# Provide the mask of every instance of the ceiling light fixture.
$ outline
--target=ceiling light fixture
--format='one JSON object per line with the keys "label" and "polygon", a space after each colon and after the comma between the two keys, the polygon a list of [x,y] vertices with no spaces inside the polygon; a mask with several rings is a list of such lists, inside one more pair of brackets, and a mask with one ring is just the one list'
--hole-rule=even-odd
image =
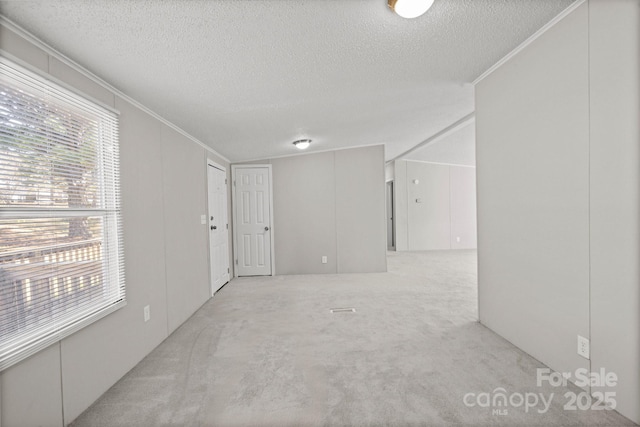
{"label": "ceiling light fixture", "polygon": [[388,0],[388,5],[395,13],[404,18],[415,18],[420,16],[424,14],[433,4],[435,0]]}
{"label": "ceiling light fixture", "polygon": [[302,139],[293,142],[293,146],[294,144],[298,149],[303,150],[309,147],[311,142],[311,140],[309,139]]}

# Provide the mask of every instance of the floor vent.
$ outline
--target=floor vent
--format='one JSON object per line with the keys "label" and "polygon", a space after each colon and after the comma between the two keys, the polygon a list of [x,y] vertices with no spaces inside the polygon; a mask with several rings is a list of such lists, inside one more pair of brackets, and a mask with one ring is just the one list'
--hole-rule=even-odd
{"label": "floor vent", "polygon": [[354,313],[356,312],[355,308],[333,308],[329,310],[332,313],[338,313],[349,312]]}

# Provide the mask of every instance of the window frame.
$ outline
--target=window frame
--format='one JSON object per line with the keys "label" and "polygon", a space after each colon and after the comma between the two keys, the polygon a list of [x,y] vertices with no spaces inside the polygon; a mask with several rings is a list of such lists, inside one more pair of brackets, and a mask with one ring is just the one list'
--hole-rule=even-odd
{"label": "window frame", "polygon": [[[105,163],[102,158],[106,147],[104,138],[99,136],[96,148],[100,160],[96,166],[101,170],[98,191],[101,200],[107,200],[110,208],[103,202],[102,208],[61,208],[53,206],[37,208],[0,206],[0,219],[25,218],[53,218],[77,216],[86,217],[99,216],[102,220],[102,235],[99,239],[109,250],[102,260],[102,273],[106,286],[114,286],[118,289],[113,298],[88,305],[64,317],[62,322],[52,321],[50,325],[37,326],[36,333],[30,329],[11,341],[7,349],[4,342],[0,342],[0,372],[35,354],[116,311],[127,305],[126,290],[122,214],[120,199],[121,191],[119,180],[120,171],[119,146],[119,111],[85,94],[73,87],[0,50],[0,64],[4,67],[12,68],[16,74],[20,74],[38,82],[49,90],[61,94],[79,104],[88,104],[93,111],[83,110],[88,114],[105,114],[111,117],[113,125],[109,148],[114,159],[108,171],[104,173]],[[58,98],[52,105],[65,106]],[[110,187],[111,193],[107,198],[107,187]]]}

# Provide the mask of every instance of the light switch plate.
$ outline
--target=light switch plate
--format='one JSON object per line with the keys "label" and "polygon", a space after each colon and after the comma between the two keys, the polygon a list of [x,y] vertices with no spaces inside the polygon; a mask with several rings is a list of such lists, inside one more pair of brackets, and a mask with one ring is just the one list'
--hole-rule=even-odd
{"label": "light switch plate", "polygon": [[578,355],[579,355],[587,359],[591,358],[590,357],[590,346],[589,339],[586,338],[579,335],[577,337],[577,342],[578,350],[577,348]]}
{"label": "light switch plate", "polygon": [[205,215],[201,215],[200,220],[202,225],[206,225],[207,221],[207,216]]}

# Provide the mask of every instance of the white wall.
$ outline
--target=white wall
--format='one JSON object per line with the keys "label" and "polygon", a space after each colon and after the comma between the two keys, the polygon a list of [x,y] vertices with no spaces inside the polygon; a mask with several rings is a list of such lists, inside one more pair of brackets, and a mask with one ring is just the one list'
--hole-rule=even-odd
{"label": "white wall", "polygon": [[384,152],[384,146],[368,147],[335,151],[336,197],[336,242],[338,253],[338,273],[387,272],[386,257],[386,226]]}
{"label": "white wall", "polygon": [[475,168],[404,160],[395,160],[396,210],[396,250],[426,250],[467,249],[476,247],[476,229]]}
{"label": "white wall", "polygon": [[[337,273],[337,265],[335,189],[336,185],[334,153],[328,152],[272,160],[273,178],[274,222],[274,248],[276,260],[276,274]],[[321,264],[321,256],[327,256],[327,264]]]}
{"label": "white wall", "polygon": [[[638,81],[640,4],[637,0],[592,0],[582,4],[476,85],[476,122],[478,198],[479,311],[480,321],[553,369],[570,373],[580,368],[615,372],[620,380],[616,389],[617,410],[638,423],[640,419],[640,300],[638,262],[640,258],[639,232],[639,135],[640,93]],[[577,334],[591,339],[591,361],[577,355]]]}
{"label": "white wall", "polygon": [[478,186],[479,272],[479,313],[481,322],[533,356],[560,372],[571,372],[578,368],[588,368],[588,361],[576,355],[576,335],[588,336],[589,267],[588,120],[588,39],[588,8],[585,4],[548,31],[525,50],[476,85],[476,150]]}
{"label": "white wall", "polygon": [[[226,162],[129,102],[67,65],[63,61],[4,27],[0,25],[0,47],[7,55],[13,56],[120,111],[121,186],[124,239],[127,306],[0,373],[0,422],[2,426],[61,425],[69,423],[143,358],[209,298],[208,233],[206,225],[200,225],[200,214],[206,214],[206,157],[211,158],[221,165],[229,166]],[[146,304],[151,306],[151,320],[143,322],[143,308]]]}
{"label": "white wall", "polygon": [[449,167],[450,179],[450,216],[451,238],[451,249],[469,249],[477,247],[476,179],[476,172],[475,168],[465,167]]}
{"label": "white wall", "polygon": [[596,371],[602,368],[618,374],[619,385],[609,391],[616,391],[619,411],[640,424],[640,168],[640,0],[593,0],[589,2],[590,84],[590,183],[591,294],[590,298],[591,320],[591,370]]}
{"label": "white wall", "polygon": [[[274,231],[274,243],[276,274],[300,274],[386,272],[386,227],[384,146],[367,147],[279,158],[249,163],[271,164],[273,169]],[[327,256],[327,264],[321,264],[321,256]]]}
{"label": "white wall", "polygon": [[395,215],[394,219],[395,235],[395,251],[408,250],[408,198],[407,161],[400,161],[396,160],[394,163],[394,205]]}
{"label": "white wall", "polygon": [[408,224],[408,250],[426,250],[451,249],[450,203],[449,166],[414,162],[407,162],[407,180],[408,202],[407,206]]}
{"label": "white wall", "polygon": [[206,196],[207,192],[206,155],[203,149],[168,127],[162,126],[162,171],[164,231],[166,243],[164,247],[165,257],[167,312],[168,333],[172,332],[191,316],[210,296],[208,246],[208,225],[200,224],[200,215],[207,214]]}

